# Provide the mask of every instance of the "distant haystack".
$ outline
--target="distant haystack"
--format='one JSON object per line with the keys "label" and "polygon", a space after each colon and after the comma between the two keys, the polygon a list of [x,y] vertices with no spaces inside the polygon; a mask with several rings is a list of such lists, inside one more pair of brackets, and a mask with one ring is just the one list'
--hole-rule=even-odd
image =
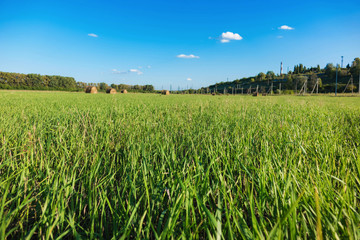
{"label": "distant haystack", "polygon": [[96,87],[92,86],[88,86],[87,88],[86,86],[85,93],[97,94],[96,93],[98,92]]}
{"label": "distant haystack", "polygon": [[116,89],[112,88],[110,88],[106,90],[106,93],[109,94],[116,94],[117,93]]}
{"label": "distant haystack", "polygon": [[170,92],[167,90],[162,90],[161,93],[163,95],[170,95]]}
{"label": "distant haystack", "polygon": [[125,89],[124,89],[120,91],[122,92],[121,93],[125,94],[129,92]]}

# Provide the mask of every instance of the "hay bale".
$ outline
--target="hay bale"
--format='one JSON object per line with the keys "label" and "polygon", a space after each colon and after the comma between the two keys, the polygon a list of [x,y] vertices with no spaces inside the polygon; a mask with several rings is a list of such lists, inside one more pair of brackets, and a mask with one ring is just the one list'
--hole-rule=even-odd
{"label": "hay bale", "polygon": [[106,90],[106,93],[109,94],[116,94],[117,93],[116,89],[112,88],[110,88]]}
{"label": "hay bale", "polygon": [[124,89],[120,91],[122,92],[121,93],[125,94],[129,92],[125,89]]}
{"label": "hay bale", "polygon": [[170,95],[170,92],[167,90],[162,90],[161,93],[163,95]]}
{"label": "hay bale", "polygon": [[217,94],[214,92],[210,94],[213,96],[215,96]]}
{"label": "hay bale", "polygon": [[262,96],[267,96],[267,94],[266,93],[262,93]]}
{"label": "hay bale", "polygon": [[86,86],[85,93],[95,94],[98,93],[97,88],[93,86],[88,86],[87,88]]}
{"label": "hay bale", "polygon": [[256,92],[255,93],[254,92],[252,96],[256,96],[255,97],[259,96],[259,94],[260,93]]}

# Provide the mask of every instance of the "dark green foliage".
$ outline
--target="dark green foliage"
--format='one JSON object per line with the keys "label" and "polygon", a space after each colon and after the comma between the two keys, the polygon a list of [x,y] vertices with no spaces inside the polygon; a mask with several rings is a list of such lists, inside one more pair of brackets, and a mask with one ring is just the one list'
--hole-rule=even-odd
{"label": "dark green foliage", "polygon": [[76,82],[74,78],[70,77],[54,76],[34,74],[22,74],[16,73],[0,72],[0,88],[7,89],[18,89],[41,90],[76,90],[78,87]]}
{"label": "dark green foliage", "polygon": [[354,76],[358,77],[360,72],[360,58],[355,58],[352,64],[352,67],[350,69],[351,74]]}
{"label": "dark green foliage", "polygon": [[[294,90],[295,93],[300,90],[306,80],[309,80],[307,87],[306,92],[312,91],[318,78],[319,80],[319,93],[327,93],[334,92],[336,79],[336,68],[333,63],[328,63],[324,69],[321,69],[319,64],[315,67],[307,67],[302,64],[295,65],[293,72],[289,71],[287,74],[283,74],[280,76],[276,76],[274,72],[269,71],[265,74],[261,72],[255,76],[227,82],[222,82],[209,86],[210,91],[214,92],[216,89],[218,93],[222,93],[224,89],[235,88],[235,93],[241,93],[241,89],[245,89],[244,93],[247,93],[250,88],[254,90],[257,86],[261,89],[265,89],[265,91],[269,92],[272,84],[274,92],[281,92],[276,90],[280,88],[281,83],[281,90]],[[351,67],[347,65],[347,68],[338,68],[338,86],[340,90],[345,88],[351,76],[356,79],[358,79],[360,70],[360,58],[355,58]],[[350,92],[353,90],[358,89],[358,81],[354,81],[354,85],[347,88],[346,92]]]}
{"label": "dark green foliage", "polygon": [[[0,72],[0,89],[13,89],[36,90],[53,90],[76,91],[82,91],[88,86],[93,86],[97,87],[99,91],[106,91],[109,87],[105,82],[97,83],[92,83],[76,82],[74,78],[70,77],[56,76],[43,75],[37,74],[25,74],[4,72]],[[125,89],[129,91],[144,92],[153,92],[155,88],[151,85],[135,85],[135,86],[123,84],[115,85],[117,84],[111,84],[111,87],[120,90]]]}

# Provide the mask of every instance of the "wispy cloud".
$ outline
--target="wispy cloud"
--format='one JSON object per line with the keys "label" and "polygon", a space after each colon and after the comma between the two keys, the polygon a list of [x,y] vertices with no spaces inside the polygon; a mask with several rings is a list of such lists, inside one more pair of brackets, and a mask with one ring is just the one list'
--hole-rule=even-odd
{"label": "wispy cloud", "polygon": [[98,35],[93,33],[89,33],[88,36],[97,38],[98,36]]}
{"label": "wispy cloud", "polygon": [[112,69],[112,72],[115,74],[125,74],[129,72],[126,71],[120,71],[116,69]]}
{"label": "wispy cloud", "polygon": [[287,25],[283,25],[279,27],[278,28],[278,29],[283,30],[294,30],[294,28]]}
{"label": "wispy cloud", "polygon": [[282,39],[284,37],[282,36],[277,36],[278,39]]}
{"label": "wispy cloud", "polygon": [[227,32],[223,32],[221,36],[220,37],[220,42],[223,43],[227,43],[233,40],[241,40],[244,38],[242,37],[237,33],[229,32],[229,31]]}
{"label": "wispy cloud", "polygon": [[138,69],[147,69],[145,68],[149,69],[152,67],[149,65],[147,66],[138,66]]}
{"label": "wispy cloud", "polygon": [[136,74],[140,75],[144,73],[137,69],[130,69],[129,72],[132,73],[138,73]]}
{"label": "wispy cloud", "polygon": [[192,81],[192,79],[190,78],[185,79],[188,81]]}
{"label": "wispy cloud", "polygon": [[179,54],[178,56],[177,54],[177,58],[179,58],[192,59],[197,58],[197,59],[201,57],[197,56],[196,56],[192,54],[188,55],[183,54]]}
{"label": "wispy cloud", "polygon": [[136,74],[141,75],[144,73],[142,72],[138,69],[131,69],[127,71],[120,71],[116,69],[112,69],[112,72],[115,74],[123,74],[134,73],[138,73]]}

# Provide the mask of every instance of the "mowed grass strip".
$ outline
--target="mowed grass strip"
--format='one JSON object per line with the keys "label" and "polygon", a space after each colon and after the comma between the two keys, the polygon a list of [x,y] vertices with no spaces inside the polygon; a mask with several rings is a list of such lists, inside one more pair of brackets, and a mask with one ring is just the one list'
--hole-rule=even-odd
{"label": "mowed grass strip", "polygon": [[118,239],[138,238],[145,239],[323,239],[360,239],[359,195],[360,185],[360,98],[308,97],[285,96],[273,97],[182,95],[163,96],[150,94],[89,95],[81,93],[22,92],[0,91],[0,239],[26,238],[57,239],[61,238]]}

